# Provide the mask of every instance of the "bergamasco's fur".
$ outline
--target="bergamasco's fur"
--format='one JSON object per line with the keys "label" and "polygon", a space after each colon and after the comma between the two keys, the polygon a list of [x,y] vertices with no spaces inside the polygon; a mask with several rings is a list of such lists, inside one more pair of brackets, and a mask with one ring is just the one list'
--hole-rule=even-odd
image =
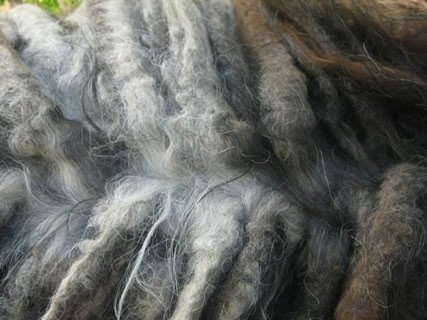
{"label": "bergamasco's fur", "polygon": [[70,17],[58,18],[25,4],[0,15],[0,319],[141,319],[145,320],[330,319],[345,320],[426,319],[427,309],[426,193],[427,189],[427,2],[423,0],[86,0]]}

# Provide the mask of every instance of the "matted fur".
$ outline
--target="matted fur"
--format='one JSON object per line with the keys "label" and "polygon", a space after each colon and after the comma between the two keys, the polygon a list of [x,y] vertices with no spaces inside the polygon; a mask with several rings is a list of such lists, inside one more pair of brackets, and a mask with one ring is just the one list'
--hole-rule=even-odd
{"label": "matted fur", "polygon": [[426,102],[427,6],[424,0],[333,0],[87,0],[70,16],[60,19],[26,4],[0,14],[0,221],[1,319],[174,319],[335,319],[340,320],[425,319],[427,280],[426,213],[427,167]]}

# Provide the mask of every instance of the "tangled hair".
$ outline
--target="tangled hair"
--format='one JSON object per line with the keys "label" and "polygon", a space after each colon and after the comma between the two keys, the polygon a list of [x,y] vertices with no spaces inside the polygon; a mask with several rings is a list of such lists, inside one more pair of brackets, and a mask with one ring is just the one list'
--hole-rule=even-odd
{"label": "tangled hair", "polygon": [[426,243],[427,211],[427,2],[420,0],[88,0],[65,19],[52,16],[33,6],[21,5],[0,14],[0,319],[142,319],[146,320],[329,319],[346,320],[425,319],[427,314],[427,247]]}

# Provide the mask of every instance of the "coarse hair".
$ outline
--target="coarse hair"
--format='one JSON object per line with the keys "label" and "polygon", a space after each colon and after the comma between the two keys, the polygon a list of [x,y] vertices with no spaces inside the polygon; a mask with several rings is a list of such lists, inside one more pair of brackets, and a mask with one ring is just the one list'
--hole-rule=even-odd
{"label": "coarse hair", "polygon": [[73,14],[59,19],[32,5],[20,5],[0,15],[0,319],[118,319],[171,320],[296,319],[378,320],[425,319],[427,312],[426,192],[427,188],[427,100],[427,3],[422,0],[86,0]]}

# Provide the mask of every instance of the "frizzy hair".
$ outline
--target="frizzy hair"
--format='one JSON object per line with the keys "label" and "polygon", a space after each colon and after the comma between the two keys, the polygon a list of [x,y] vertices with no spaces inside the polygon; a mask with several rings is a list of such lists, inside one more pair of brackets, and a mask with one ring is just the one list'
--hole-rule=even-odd
{"label": "frizzy hair", "polygon": [[0,319],[176,319],[338,319],[421,319],[425,317],[427,273],[425,195],[427,188],[426,90],[427,10],[425,1],[276,0],[87,0],[68,17],[55,17],[32,5],[21,5],[0,14]]}

